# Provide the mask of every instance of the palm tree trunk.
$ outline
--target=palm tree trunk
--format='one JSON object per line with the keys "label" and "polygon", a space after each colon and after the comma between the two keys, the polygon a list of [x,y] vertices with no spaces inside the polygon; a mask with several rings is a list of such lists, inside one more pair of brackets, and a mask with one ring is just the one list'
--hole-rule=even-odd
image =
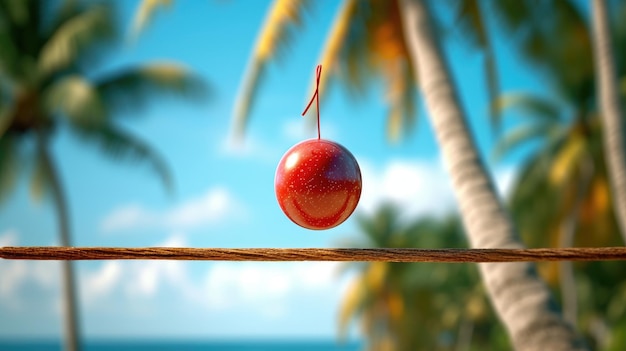
{"label": "palm tree trunk", "polygon": [[607,162],[608,173],[613,196],[612,195],[617,220],[623,240],[626,244],[626,156],[624,152],[624,146],[622,117],[617,86],[608,16],[605,0],[592,0],[593,32],[594,53],[597,84],[597,99],[599,103],[603,127],[603,133],[604,151]]}
{"label": "palm tree trunk", "polygon": [[[59,224],[59,233],[60,245],[64,247],[71,247],[71,243],[68,208],[60,179],[53,161],[49,152],[49,144],[46,136],[43,131],[38,131],[37,138],[37,149],[45,168],[50,182],[50,186]],[[64,298],[65,325],[64,329],[65,335],[64,341],[66,351],[80,351],[81,347],[79,341],[78,312],[75,279],[73,263],[70,261],[62,261],[62,278]]]}
{"label": "palm tree trunk", "polygon": [[[405,34],[421,86],[447,170],[451,177],[465,227],[472,246],[479,248],[522,248],[517,233],[510,217],[499,200],[492,181],[485,169],[475,143],[470,134],[461,105],[440,48],[436,42],[426,1],[403,0],[401,4]],[[499,316],[507,328],[513,344],[517,350],[582,350],[586,349],[579,337],[564,320],[546,285],[537,275],[535,265],[531,263],[493,263],[480,265],[484,283]]]}

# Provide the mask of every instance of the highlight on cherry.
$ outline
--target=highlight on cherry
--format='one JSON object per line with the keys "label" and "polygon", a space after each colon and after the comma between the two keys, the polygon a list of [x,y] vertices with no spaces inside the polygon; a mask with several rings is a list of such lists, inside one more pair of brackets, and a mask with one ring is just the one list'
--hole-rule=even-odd
{"label": "highlight on cherry", "polygon": [[315,101],[317,109],[317,138],[303,141],[290,148],[283,156],[278,165],[275,176],[275,192],[280,207],[287,217],[300,226],[306,228],[314,230],[321,230],[333,228],[344,222],[354,211],[359,201],[362,188],[362,181],[360,168],[355,158],[348,149],[333,141],[322,139],[320,131],[319,86],[322,69],[322,65],[318,65],[316,71],[316,88],[313,96],[302,114],[303,117]]}

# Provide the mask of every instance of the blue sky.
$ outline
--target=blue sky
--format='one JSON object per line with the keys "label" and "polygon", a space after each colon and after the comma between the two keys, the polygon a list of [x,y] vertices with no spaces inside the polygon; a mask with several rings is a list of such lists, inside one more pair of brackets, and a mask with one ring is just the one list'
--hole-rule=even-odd
{"label": "blue sky", "polygon": [[[326,231],[308,231],[290,222],[279,209],[273,191],[274,170],[284,152],[293,144],[315,135],[300,117],[322,44],[337,7],[337,1],[315,2],[291,48],[279,64],[272,64],[262,85],[243,146],[235,149],[228,139],[233,104],[249,56],[268,7],[269,1],[179,1],[171,9],[161,12],[135,44],[122,46],[107,61],[101,71],[152,60],[173,60],[181,62],[208,80],[213,94],[208,102],[191,104],[173,100],[157,101],[139,115],[119,115],[121,123],[156,147],[173,169],[175,193],[168,196],[155,176],[144,166],[111,162],[61,129],[53,147],[68,198],[75,246],[328,247],[340,245],[345,238],[358,236],[353,217],[339,227]],[[335,337],[337,305],[350,276],[337,274],[338,263],[119,262],[79,262],[82,330],[87,337],[258,338]],[[333,85],[321,108],[322,137],[335,140],[350,149],[362,166],[364,191],[357,213],[369,213],[384,199],[400,203],[408,215],[435,215],[455,210],[454,200],[425,111],[421,109],[415,133],[395,146],[385,141],[385,109],[382,86],[373,83],[365,99],[352,99],[342,85]],[[0,337],[60,337],[61,323],[58,262],[0,261]],[[26,178],[0,210],[0,245],[57,245],[55,213],[49,202],[35,203],[30,197]],[[482,153],[488,156],[493,141],[486,122],[487,102],[481,55],[450,36],[445,48]],[[505,38],[496,37],[502,91],[548,92],[544,82],[512,55]],[[488,162],[502,189],[506,188],[520,159],[519,153],[499,164]],[[127,26],[137,3],[118,1],[121,25]]]}

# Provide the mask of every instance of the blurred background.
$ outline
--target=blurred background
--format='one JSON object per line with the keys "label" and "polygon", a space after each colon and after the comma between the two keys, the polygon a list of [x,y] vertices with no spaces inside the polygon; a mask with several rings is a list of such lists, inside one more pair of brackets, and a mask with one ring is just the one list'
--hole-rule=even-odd
{"label": "blurred background", "polygon": [[[135,247],[154,246],[205,247],[467,247],[454,198],[427,115],[413,79],[405,45],[394,40],[402,27],[394,1],[107,1],[0,1],[0,246],[48,246],[59,245]],[[137,349],[276,350],[510,350],[510,343],[488,300],[474,264],[307,263],[252,263],[141,261],[79,262],[67,267],[58,262],[0,261],[0,350],[69,350],[64,276],[73,269],[76,340],[87,350]],[[484,160],[528,247],[596,246],[623,245],[615,225],[602,150],[590,37],[590,12],[587,1],[501,2],[450,0],[432,3],[438,38],[444,48],[472,130]],[[355,214],[342,225],[327,231],[310,231],[296,226],[281,212],[274,195],[273,176],[281,155],[297,142],[317,135],[312,122],[299,116],[310,98],[316,64],[324,63],[321,109],[321,137],[341,143],[357,157],[363,176],[363,195]],[[548,263],[538,267],[571,321],[595,351],[626,349],[626,268],[622,262]],[[620,19],[626,12],[626,2],[609,1],[618,74],[626,74],[626,25]],[[619,79],[621,91],[626,93],[626,80]]]}

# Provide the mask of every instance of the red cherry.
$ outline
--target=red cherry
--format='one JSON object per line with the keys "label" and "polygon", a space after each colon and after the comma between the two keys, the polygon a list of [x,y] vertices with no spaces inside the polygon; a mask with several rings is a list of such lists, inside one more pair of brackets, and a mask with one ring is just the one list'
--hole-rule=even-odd
{"label": "red cherry", "polygon": [[277,167],[275,179],[275,191],[280,206],[284,213],[295,223],[305,228],[319,230],[332,228],[344,222],[354,211],[360,198],[362,186],[361,172],[357,162],[353,155],[344,147],[337,143],[322,139],[314,139],[304,141],[294,146],[285,153]]}

